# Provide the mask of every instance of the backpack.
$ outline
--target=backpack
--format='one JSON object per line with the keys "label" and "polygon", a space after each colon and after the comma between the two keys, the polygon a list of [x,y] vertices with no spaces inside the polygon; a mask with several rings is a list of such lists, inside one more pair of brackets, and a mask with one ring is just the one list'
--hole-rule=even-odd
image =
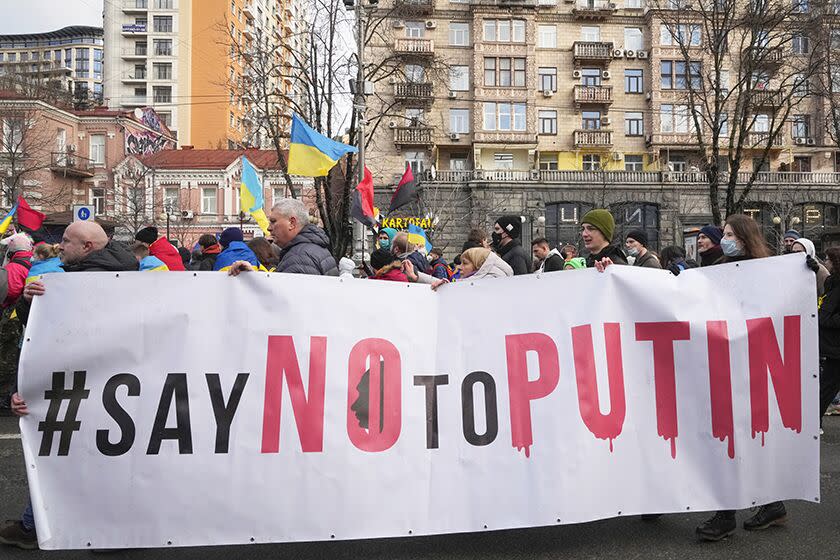
{"label": "backpack", "polygon": [[446,275],[446,279],[451,280],[453,275],[455,271],[447,264],[441,263],[437,263],[439,264],[435,264],[431,272],[433,277],[435,272],[441,268],[445,269]]}

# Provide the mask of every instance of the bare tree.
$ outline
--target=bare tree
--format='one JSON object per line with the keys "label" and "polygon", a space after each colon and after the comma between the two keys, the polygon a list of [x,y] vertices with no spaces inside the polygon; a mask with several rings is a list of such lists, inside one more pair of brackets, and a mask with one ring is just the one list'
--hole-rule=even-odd
{"label": "bare tree", "polygon": [[[718,223],[727,215],[740,211],[747,200],[760,171],[770,160],[772,150],[780,148],[787,126],[794,114],[808,114],[814,79],[822,64],[823,50],[820,46],[820,35],[812,32],[819,13],[807,0],[696,0],[658,0],[654,19],[664,26],[662,37],[675,48],[675,60],[667,61],[662,73],[670,83],[660,88],[678,90],[683,109],[674,113],[673,127],[690,133],[702,162],[702,172],[707,179],[713,220]],[[742,172],[742,163],[749,153],[753,158],[753,169]]]}
{"label": "bare tree", "polygon": [[154,173],[154,169],[145,165],[135,158],[126,161],[123,168],[115,179],[115,187],[113,195],[114,210],[111,217],[120,231],[132,238],[141,228],[158,223],[154,212],[153,188],[151,183]]}

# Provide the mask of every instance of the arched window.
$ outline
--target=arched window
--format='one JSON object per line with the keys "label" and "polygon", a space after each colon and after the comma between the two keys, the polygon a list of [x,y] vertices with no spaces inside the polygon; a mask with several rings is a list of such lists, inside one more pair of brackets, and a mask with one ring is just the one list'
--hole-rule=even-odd
{"label": "arched window", "polygon": [[546,203],[545,214],[546,219],[545,226],[545,235],[551,247],[562,248],[563,245],[570,244],[574,245],[581,249],[580,236],[580,220],[584,214],[594,207],[590,204],[571,202]]}
{"label": "arched window", "polygon": [[629,202],[612,205],[610,209],[616,223],[616,230],[613,240],[613,244],[623,245],[626,234],[632,230],[639,229],[645,232],[649,241],[648,249],[659,251],[660,245],[659,232],[660,224],[659,205],[644,203]]}

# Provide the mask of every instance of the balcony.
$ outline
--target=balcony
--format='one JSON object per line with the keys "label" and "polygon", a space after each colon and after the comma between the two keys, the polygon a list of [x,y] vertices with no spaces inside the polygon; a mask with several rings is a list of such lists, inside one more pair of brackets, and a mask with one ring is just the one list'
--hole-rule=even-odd
{"label": "balcony", "polygon": [[253,7],[250,0],[245,0],[242,10],[243,15],[246,17],[248,21],[252,21],[255,19]]}
{"label": "balcony", "polygon": [[50,170],[56,173],[61,173],[64,177],[90,178],[94,176],[94,161],[90,159],[79,156],[73,153],[65,152],[51,152]]}
{"label": "balcony", "polygon": [[144,13],[148,12],[148,0],[123,0],[123,4],[122,9],[123,13],[130,14]]}
{"label": "balcony", "polygon": [[442,183],[460,183],[472,181],[474,172],[473,170],[437,170],[435,176],[435,181]]}
{"label": "balcony", "polygon": [[123,59],[129,60],[146,59],[148,55],[148,48],[146,47],[141,48],[134,47],[130,48],[122,48],[121,55]]}
{"label": "balcony", "polygon": [[433,91],[433,85],[430,83],[398,83],[394,85],[394,97],[399,100],[413,100],[432,101]]}
{"label": "balcony", "polygon": [[[659,132],[649,135],[647,143],[658,146],[669,146],[680,147],[687,146],[696,147],[699,141],[696,134],[685,132]],[[728,138],[720,137],[720,143],[722,146],[728,143]]]}
{"label": "balcony", "polygon": [[612,136],[613,132],[611,130],[595,129],[590,129],[588,130],[578,130],[574,131],[574,144],[578,147],[610,147],[613,145]]}
{"label": "balcony", "polygon": [[485,181],[508,182],[517,182],[532,181],[533,178],[530,170],[511,170],[488,169],[484,170],[476,170],[476,177]]}
{"label": "balcony", "polygon": [[520,131],[477,131],[473,133],[474,141],[480,143],[526,144],[536,147],[536,136],[534,132]]}
{"label": "balcony", "polygon": [[600,20],[605,19],[614,14],[617,9],[617,3],[604,0],[577,0],[574,5],[572,11],[573,16],[581,19],[596,20]]}
{"label": "balcony", "polygon": [[[747,147],[757,149],[764,149],[770,141],[770,132],[752,132],[748,134]],[[784,142],[784,133],[779,132],[772,139],[771,146],[770,144],[771,149],[778,149],[782,147]]]}
{"label": "balcony", "polygon": [[121,30],[122,36],[142,36],[147,35],[148,31],[148,26],[145,24],[123,24]]}
{"label": "balcony", "polygon": [[395,42],[394,51],[399,54],[422,55],[434,55],[434,43],[432,39],[409,38],[398,38]]}
{"label": "balcony", "polygon": [[404,146],[428,146],[432,145],[433,129],[429,127],[398,127],[394,129],[394,144]]}
{"label": "balcony", "polygon": [[395,8],[398,13],[405,14],[427,14],[432,12],[433,8],[433,4],[432,0],[395,0]]}
{"label": "balcony", "polygon": [[122,79],[122,83],[145,83],[147,79],[147,72],[143,71],[144,72],[128,72],[123,74]]}
{"label": "balcony", "polygon": [[751,59],[753,67],[760,68],[771,68],[780,66],[783,62],[784,56],[783,48],[777,47],[772,48],[768,47],[748,47],[744,52],[744,58]]}
{"label": "balcony", "polygon": [[782,104],[782,95],[780,90],[754,90],[752,97],[752,102],[754,107],[763,108],[779,108]]}
{"label": "balcony", "polygon": [[612,59],[613,47],[613,43],[597,42],[588,42],[576,41],[573,45],[573,56],[576,63],[585,62],[605,62],[609,63]]}
{"label": "balcony", "polygon": [[144,107],[149,105],[148,100],[148,96],[126,96],[120,98],[120,105],[126,107]]}
{"label": "balcony", "polygon": [[581,105],[588,104],[593,104],[608,105],[613,103],[612,86],[588,86],[576,85],[574,88],[574,101],[578,109]]}

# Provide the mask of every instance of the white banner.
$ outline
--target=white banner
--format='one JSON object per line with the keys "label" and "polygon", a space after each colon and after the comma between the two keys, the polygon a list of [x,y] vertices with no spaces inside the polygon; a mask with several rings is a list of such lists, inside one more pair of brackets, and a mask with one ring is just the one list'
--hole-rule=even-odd
{"label": "white banner", "polygon": [[45,549],[185,546],[384,537],[491,530],[582,522],[616,516],[747,507],[780,499],[819,500],[818,349],[814,276],[797,255],[688,271],[676,278],[662,271],[616,266],[602,274],[589,270],[453,284],[433,293],[428,286],[279,274],[102,273],[47,275],[47,292],[33,307],[22,359],[21,391],[32,413],[20,422],[40,544]]}

